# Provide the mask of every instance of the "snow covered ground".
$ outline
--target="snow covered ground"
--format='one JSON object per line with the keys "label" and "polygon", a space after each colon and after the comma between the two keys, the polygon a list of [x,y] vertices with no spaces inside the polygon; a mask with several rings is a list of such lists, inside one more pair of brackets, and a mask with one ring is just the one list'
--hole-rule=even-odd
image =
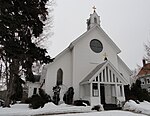
{"label": "snow covered ground", "polygon": [[147,115],[141,114],[136,114],[131,112],[125,111],[119,111],[115,110],[117,111],[113,110],[115,111],[105,111],[97,112],[83,113],[69,114],[54,115],[52,116],[145,116]]}
{"label": "snow covered ground", "polygon": [[142,102],[141,101],[138,105],[135,101],[131,100],[129,100],[129,101],[125,103],[123,110],[133,111],[134,112],[141,113],[145,114],[150,115],[150,103],[146,101]]}
{"label": "snow covered ground", "polygon": [[0,116],[27,116],[41,114],[51,114],[64,113],[68,113],[83,112],[89,112],[91,111],[91,107],[87,106],[88,107],[80,106],[72,106],[64,104],[62,104],[58,106],[57,106],[52,103],[47,103],[43,108],[35,109],[30,109],[28,108],[28,104],[16,104],[11,106],[11,108],[4,108],[0,107]]}
{"label": "snow covered ground", "polygon": [[[46,114],[52,114],[54,115],[59,114],[61,116],[147,116],[143,114],[147,114],[150,115],[150,103],[145,101],[140,103],[140,104],[135,103],[134,101],[130,100],[131,101],[127,102],[126,103],[124,106],[124,110],[130,110],[128,111],[116,111],[118,110],[110,111],[100,111],[102,112],[91,111],[91,107],[89,106],[83,107],[85,106],[72,106],[64,104],[59,105],[57,106],[52,103],[47,103],[43,108],[35,109],[30,109],[28,108],[28,104],[16,104],[11,106],[11,108],[4,108],[0,107],[0,116],[30,116],[37,115],[39,114],[40,116]],[[138,112],[139,113],[132,113],[134,112]],[[133,112],[131,112],[132,110]]]}

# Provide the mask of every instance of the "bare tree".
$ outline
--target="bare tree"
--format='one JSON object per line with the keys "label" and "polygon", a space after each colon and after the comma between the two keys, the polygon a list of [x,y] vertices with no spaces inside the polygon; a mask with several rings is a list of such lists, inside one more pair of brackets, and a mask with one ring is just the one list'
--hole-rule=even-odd
{"label": "bare tree", "polygon": [[145,58],[146,61],[150,62],[150,42],[148,42],[148,43],[144,45],[146,53]]}
{"label": "bare tree", "polygon": [[[7,94],[5,102],[5,106],[9,108],[11,100],[16,94],[17,93],[15,89],[17,89],[19,84],[18,83],[20,78],[19,74],[20,70],[20,67],[24,69],[26,75],[26,79],[31,80],[34,78],[32,70],[32,64],[37,61],[39,61],[42,63],[48,63],[53,61],[47,53],[47,49],[38,46],[38,44],[44,40],[44,39],[39,36],[43,33],[43,28],[45,24],[44,22],[47,20],[48,10],[47,12],[46,3],[49,1],[47,0],[0,0],[0,45],[3,49],[0,51],[2,62],[3,60],[6,71],[6,77],[8,81],[7,84]],[[48,3],[50,4],[53,0],[52,0]]]}

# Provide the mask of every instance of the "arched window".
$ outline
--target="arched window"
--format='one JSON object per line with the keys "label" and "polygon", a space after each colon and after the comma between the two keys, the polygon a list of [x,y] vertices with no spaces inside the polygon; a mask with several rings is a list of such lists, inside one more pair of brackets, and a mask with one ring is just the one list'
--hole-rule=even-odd
{"label": "arched window", "polygon": [[57,83],[55,84],[59,85],[62,85],[63,81],[63,73],[62,69],[59,69],[57,72]]}
{"label": "arched window", "polygon": [[87,23],[88,27],[90,24],[90,18]]}
{"label": "arched window", "polygon": [[94,23],[97,23],[97,19],[98,18],[94,17]]}

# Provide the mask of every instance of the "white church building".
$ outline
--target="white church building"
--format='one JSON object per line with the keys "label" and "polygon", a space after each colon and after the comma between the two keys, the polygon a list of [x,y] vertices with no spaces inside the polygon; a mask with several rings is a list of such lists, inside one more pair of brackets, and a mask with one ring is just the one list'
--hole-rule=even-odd
{"label": "white church building", "polygon": [[125,101],[124,85],[130,84],[130,80],[131,72],[127,65],[126,65],[118,55],[121,51],[108,35],[103,30],[100,25],[100,18],[94,9],[94,13],[89,15],[91,16],[87,20],[87,31],[80,36],[75,40],[63,51],[55,57],[54,61],[46,66],[46,69],[41,78],[40,82],[35,83],[34,85],[30,86],[29,91],[29,97],[35,92],[35,88],[39,88],[44,81],[43,89],[51,96],[53,96],[53,92],[52,88],[57,85],[60,85],[61,89],[61,94],[60,96],[62,100],[63,95],[69,87],[74,87],[74,100],[80,100],[78,99],[88,100],[92,105],[103,104],[117,104],[120,102]]}

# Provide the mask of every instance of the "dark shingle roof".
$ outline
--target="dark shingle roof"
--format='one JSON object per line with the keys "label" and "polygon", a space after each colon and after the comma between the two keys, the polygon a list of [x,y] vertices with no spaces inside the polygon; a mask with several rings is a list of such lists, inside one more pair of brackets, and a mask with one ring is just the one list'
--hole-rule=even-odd
{"label": "dark shingle roof", "polygon": [[147,75],[150,75],[150,63],[148,63],[144,65],[137,75],[139,77],[143,77]]}

